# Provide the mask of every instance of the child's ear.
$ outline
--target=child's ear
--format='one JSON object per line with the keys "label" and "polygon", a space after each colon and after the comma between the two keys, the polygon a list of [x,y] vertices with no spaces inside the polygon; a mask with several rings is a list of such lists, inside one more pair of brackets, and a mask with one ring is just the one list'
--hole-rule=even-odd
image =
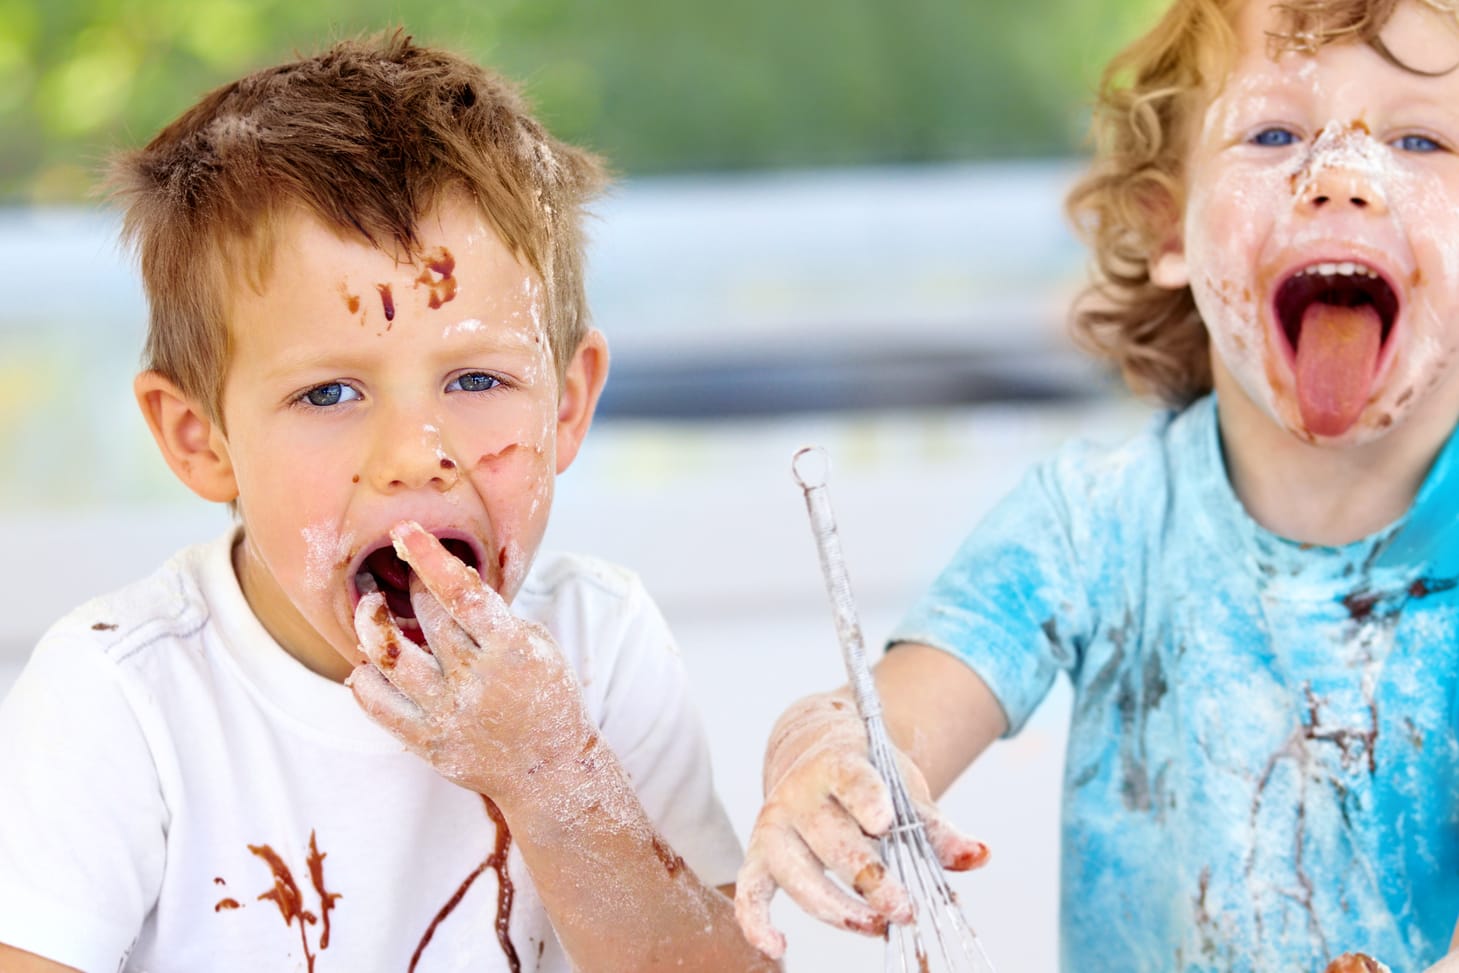
{"label": "child's ear", "polygon": [[1177,233],[1161,243],[1152,257],[1149,266],[1149,275],[1151,282],[1162,288],[1173,290],[1179,290],[1188,286],[1190,282],[1189,272],[1182,241]]}
{"label": "child's ear", "polygon": [[1146,202],[1153,225],[1163,227],[1164,231],[1149,258],[1149,275],[1151,282],[1164,289],[1181,290],[1190,284],[1189,270],[1184,251],[1183,229],[1180,210],[1176,202],[1161,192],[1159,200]]}
{"label": "child's ear", "polygon": [[556,456],[557,474],[564,472],[576,456],[589,428],[608,374],[608,353],[606,341],[601,332],[593,328],[580,342],[562,378],[559,397],[556,439]]}
{"label": "child's ear", "polygon": [[134,380],[134,393],[151,432],[169,467],[186,486],[202,498],[216,502],[230,502],[239,495],[223,431],[208,417],[208,412],[186,395],[171,381],[155,371],[143,371]]}

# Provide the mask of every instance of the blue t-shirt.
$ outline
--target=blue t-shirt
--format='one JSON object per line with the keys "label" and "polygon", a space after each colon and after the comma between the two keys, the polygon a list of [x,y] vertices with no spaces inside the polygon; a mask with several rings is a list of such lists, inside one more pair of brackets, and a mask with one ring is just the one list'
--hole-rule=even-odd
{"label": "blue t-shirt", "polygon": [[1459,911],[1459,744],[1456,733],[1459,536],[1459,435],[1442,450],[1405,519],[1370,538],[1337,548],[1297,544],[1271,534],[1251,519],[1229,485],[1222,460],[1214,399],[1206,397],[1115,451],[1074,444],[1040,467],[979,526],[891,640],[929,643],[962,658],[986,681],[1006,711],[1012,734],[1023,725],[1062,671],[1075,689],[1064,786],[1061,914],[1063,967],[1079,973],[1318,970],[1344,951],[1364,951],[1399,971],[1419,970],[1445,954]]}

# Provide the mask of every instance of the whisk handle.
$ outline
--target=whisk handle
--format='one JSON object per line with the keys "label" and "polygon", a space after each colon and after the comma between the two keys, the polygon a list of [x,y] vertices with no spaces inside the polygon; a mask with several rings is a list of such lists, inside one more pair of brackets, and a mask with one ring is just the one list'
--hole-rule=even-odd
{"label": "whisk handle", "polygon": [[804,494],[812,529],[851,688],[860,714],[866,720],[881,719],[881,705],[866,657],[863,638],[827,487],[829,460],[820,447],[806,447],[795,453],[792,462],[792,470]]}

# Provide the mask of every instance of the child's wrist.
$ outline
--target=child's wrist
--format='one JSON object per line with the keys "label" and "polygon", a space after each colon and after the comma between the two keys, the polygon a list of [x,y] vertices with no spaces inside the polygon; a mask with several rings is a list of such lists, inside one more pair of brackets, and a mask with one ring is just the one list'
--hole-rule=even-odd
{"label": "child's wrist", "polygon": [[518,816],[547,817],[566,822],[581,822],[584,816],[600,806],[616,790],[629,786],[615,755],[602,738],[596,727],[585,719],[581,725],[560,738],[560,743],[545,753],[539,751],[530,764],[501,782],[492,796],[511,820],[513,810]]}

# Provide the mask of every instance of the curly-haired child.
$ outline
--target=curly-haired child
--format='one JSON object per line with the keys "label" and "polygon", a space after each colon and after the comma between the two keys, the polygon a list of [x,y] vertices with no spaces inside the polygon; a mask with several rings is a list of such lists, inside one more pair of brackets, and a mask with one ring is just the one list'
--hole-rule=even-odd
{"label": "curly-haired child", "polygon": [[[1075,443],[1038,468],[973,531],[953,561],[892,635],[876,677],[942,861],[952,869],[980,865],[987,849],[953,829],[930,803],[996,737],[1017,732],[1061,673],[1075,688],[1064,789],[1061,907],[1062,967],[1080,973],[1192,970],[1318,970],[1350,950],[1407,971],[1442,961],[1459,911],[1459,541],[1459,365],[1459,19],[1450,0],[1176,0],[1161,21],[1111,64],[1101,91],[1094,166],[1070,197],[1071,213],[1092,244],[1100,273],[1077,309],[1076,326],[1089,345],[1118,364],[1132,386],[1172,407],[1135,440],[1112,450]],[[800,701],[773,729],[765,763],[766,798],[740,876],[737,910],[749,937],[772,955],[785,948],[766,911],[777,886],[822,919],[872,932],[908,918],[909,896],[883,870],[874,839],[892,819],[885,793],[864,758],[864,736],[840,693]]]}

